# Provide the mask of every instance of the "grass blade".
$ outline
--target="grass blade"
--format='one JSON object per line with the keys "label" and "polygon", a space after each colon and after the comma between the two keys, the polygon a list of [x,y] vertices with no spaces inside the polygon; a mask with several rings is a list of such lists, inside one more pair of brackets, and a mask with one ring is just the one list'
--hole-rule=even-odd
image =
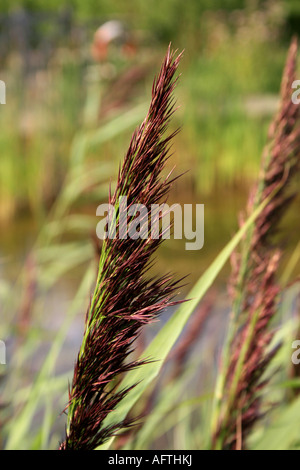
{"label": "grass blade", "polygon": [[[188,320],[199,302],[212,284],[232,253],[254,221],[268,202],[266,199],[253,213],[246,222],[220,253],[208,269],[203,274],[187,296],[190,301],[183,303],[171,318],[159,332],[142,355],[141,360],[149,360],[150,357],[152,362],[148,363],[137,369],[130,371],[122,382],[121,388],[129,388],[134,384],[138,383],[134,388],[130,390],[123,400],[119,404],[107,417],[104,424],[109,427],[116,422],[124,420],[127,414],[132,408],[150,383],[156,378],[159,373],[163,363],[179,336]],[[97,448],[103,450],[109,448],[114,438]]]}

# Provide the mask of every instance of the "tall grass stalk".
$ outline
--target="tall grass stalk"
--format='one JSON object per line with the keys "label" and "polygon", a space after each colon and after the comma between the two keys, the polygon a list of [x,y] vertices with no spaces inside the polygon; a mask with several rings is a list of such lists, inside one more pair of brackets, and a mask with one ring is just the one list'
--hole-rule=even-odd
{"label": "tall grass stalk", "polygon": [[262,415],[261,394],[266,382],[263,378],[265,370],[277,351],[278,345],[270,352],[268,348],[274,334],[269,325],[277,313],[280,288],[276,276],[281,255],[280,247],[274,241],[279,222],[287,210],[296,193],[293,184],[300,168],[300,148],[299,107],[291,101],[292,84],[296,77],[297,41],[293,40],[289,52],[282,80],[280,108],[270,128],[269,141],[264,152],[261,172],[257,188],[249,197],[248,213],[273,193],[274,195],[248,232],[243,241],[240,254],[235,253],[233,259],[234,270],[230,285],[230,290],[233,300],[233,304],[229,331],[222,358],[222,365],[216,385],[216,399],[212,423],[213,443],[214,448],[229,448],[244,447],[247,434]]}
{"label": "tall grass stalk", "polygon": [[[129,359],[133,342],[137,337],[141,327],[155,319],[166,307],[174,304],[172,297],[178,286],[170,277],[148,280],[144,278],[151,257],[162,241],[162,232],[157,238],[148,233],[146,239],[130,240],[127,227],[126,237],[106,238],[103,243],[96,286],[86,317],[85,332],[75,367],[73,380],[69,395],[68,414],[68,421],[65,440],[59,447],[64,450],[73,449],[94,449],[105,442],[116,432],[129,424],[124,421],[105,427],[102,422],[128,392],[128,387],[116,392],[116,386],[122,374],[139,366],[143,363]],[[119,174],[116,190],[109,203],[118,208],[116,223],[117,234],[123,229],[118,202],[121,196],[127,196],[128,205],[143,203],[147,208],[167,197],[171,182],[169,179],[162,179],[161,174],[168,156],[169,144],[175,133],[163,138],[163,136],[174,110],[172,94],[176,81],[174,77],[181,56],[175,57],[169,48],[159,75],[153,84],[151,105],[144,121],[134,134]]]}

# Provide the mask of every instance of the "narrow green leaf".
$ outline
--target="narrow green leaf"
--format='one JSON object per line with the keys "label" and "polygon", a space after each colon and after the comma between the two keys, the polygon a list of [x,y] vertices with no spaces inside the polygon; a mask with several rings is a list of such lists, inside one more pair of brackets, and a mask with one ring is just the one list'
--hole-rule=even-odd
{"label": "narrow green leaf", "polygon": [[[115,409],[107,417],[103,422],[103,426],[109,426],[122,421],[140,397],[149,384],[156,378],[159,373],[163,363],[197,305],[214,281],[221,270],[240,241],[251,225],[269,201],[267,198],[252,214],[241,228],[225,247],[207,270],[203,274],[187,296],[188,302],[183,303],[180,307],[159,332],[142,355],[140,360],[149,359],[153,361],[129,372],[121,383],[121,387],[127,388],[135,384],[137,384],[123,399]],[[110,448],[113,438],[98,448],[98,450],[102,450]]]}
{"label": "narrow green leaf", "polygon": [[280,409],[272,423],[269,423],[267,428],[263,429],[257,443],[253,445],[252,450],[288,450],[299,443],[299,431],[300,409],[300,396],[290,405]]}

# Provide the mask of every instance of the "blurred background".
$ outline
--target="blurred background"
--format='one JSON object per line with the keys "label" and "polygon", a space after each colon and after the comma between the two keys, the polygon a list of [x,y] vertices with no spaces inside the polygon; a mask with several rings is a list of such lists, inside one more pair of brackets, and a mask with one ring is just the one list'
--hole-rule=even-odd
{"label": "blurred background", "polygon": [[[192,0],[130,1],[116,0],[22,1],[0,0],[0,79],[6,83],[6,105],[0,105],[0,339],[6,339],[9,351],[26,341],[27,345],[18,360],[31,371],[38,371],[43,362],[47,348],[67,316],[72,325],[71,330],[66,327],[67,347],[57,369],[71,368],[81,338],[87,291],[79,289],[90,261],[96,273],[97,242],[95,238],[97,205],[107,200],[109,184],[114,187],[119,165],[128,147],[132,132],[145,116],[150,99],[152,82],[159,69],[169,42],[176,49],[185,51],[180,67],[181,76],[175,95],[179,108],[172,121],[171,130],[181,126],[181,132],[175,137],[169,167],[176,165],[175,174],[186,172],[173,187],[169,202],[205,204],[205,245],[199,252],[184,251],[184,240],[169,240],[160,248],[154,270],[161,274],[170,270],[181,276],[189,274],[187,290],[216,256],[238,227],[238,214],[245,206],[249,191],[256,179],[269,124],[277,106],[282,72],[291,36],[300,33],[300,5],[298,0]],[[287,246],[293,246],[300,228],[297,202],[286,221],[289,234]],[[215,308],[224,313],[228,301],[226,291],[227,267],[218,279],[220,290]],[[80,293],[84,302],[72,307],[72,300]],[[24,370],[18,374],[23,380]]]}

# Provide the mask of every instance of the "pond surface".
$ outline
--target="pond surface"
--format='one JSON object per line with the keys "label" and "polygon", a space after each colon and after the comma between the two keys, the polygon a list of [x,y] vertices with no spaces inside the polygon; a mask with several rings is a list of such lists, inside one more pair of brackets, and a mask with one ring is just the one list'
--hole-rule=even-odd
{"label": "pond surface", "polygon": [[[164,241],[155,256],[155,262],[152,270],[154,275],[160,275],[172,271],[177,277],[188,276],[185,282],[187,284],[182,290],[182,296],[186,295],[189,290],[226,244],[238,228],[237,218],[239,213],[244,209],[247,198],[246,191],[223,191],[211,197],[196,197],[186,194],[172,194],[172,200],[169,201],[169,205],[176,203],[185,204],[204,204],[205,211],[204,220],[204,247],[199,251],[186,250],[186,240],[176,240],[172,238]],[[23,215],[13,222],[3,227],[0,233],[0,280],[10,283],[14,283],[37,236],[37,228],[29,216]],[[83,263],[72,269],[62,276],[59,282],[48,293],[48,301],[51,302],[52,319],[54,324],[57,315],[60,319],[63,314],[66,300],[72,298],[78,289],[78,285],[87,264]],[[288,215],[284,224],[286,243],[286,250],[289,255],[299,240],[300,227],[299,208],[299,199]],[[223,291],[226,287],[226,283],[231,270],[228,262],[218,277],[216,284]],[[90,239],[90,233],[87,229],[86,237],[82,236],[82,241],[86,246]],[[98,221],[95,217],[95,228]],[[300,272],[299,266],[296,273]]]}

